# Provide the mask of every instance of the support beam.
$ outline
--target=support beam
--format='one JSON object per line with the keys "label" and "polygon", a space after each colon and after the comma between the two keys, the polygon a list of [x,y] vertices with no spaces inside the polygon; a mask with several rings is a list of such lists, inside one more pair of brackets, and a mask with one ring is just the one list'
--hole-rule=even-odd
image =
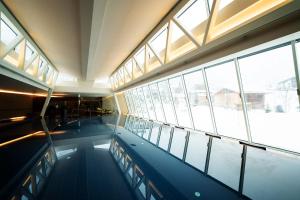
{"label": "support beam", "polygon": [[51,87],[48,91],[48,95],[43,106],[40,116],[43,118],[44,118],[45,113],[51,98],[53,91],[53,90]]}

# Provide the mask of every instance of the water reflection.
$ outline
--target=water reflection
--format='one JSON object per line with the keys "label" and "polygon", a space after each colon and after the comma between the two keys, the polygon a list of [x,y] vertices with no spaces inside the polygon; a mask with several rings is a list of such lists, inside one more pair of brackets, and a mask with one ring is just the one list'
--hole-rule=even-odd
{"label": "water reflection", "polygon": [[[172,154],[188,166],[191,166],[207,176],[212,178],[227,187],[234,189],[237,193],[242,194],[245,198],[262,199],[299,199],[300,195],[299,189],[300,177],[298,172],[300,167],[300,157],[298,156],[282,152],[276,150],[256,148],[237,141],[224,138],[215,137],[199,132],[195,132],[154,122],[131,116],[127,116],[124,128],[128,130],[167,153]],[[117,161],[125,154],[119,144],[112,144],[112,151]],[[147,124],[144,129],[138,124]],[[178,170],[178,174],[183,173]],[[136,127],[139,127],[138,132]]]}
{"label": "water reflection", "polygon": [[17,120],[12,120],[13,123],[7,123],[1,127],[0,132],[1,130],[0,141],[1,141],[0,148],[1,169],[0,194],[1,199],[31,199],[37,196],[40,192],[56,161],[56,156],[48,130],[45,126],[45,120],[36,120],[21,118],[17,118]]}

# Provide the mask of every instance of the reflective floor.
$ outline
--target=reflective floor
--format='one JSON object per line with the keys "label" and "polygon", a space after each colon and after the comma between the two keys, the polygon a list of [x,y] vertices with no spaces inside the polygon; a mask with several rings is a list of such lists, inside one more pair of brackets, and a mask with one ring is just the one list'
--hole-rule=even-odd
{"label": "reflective floor", "polygon": [[78,121],[75,121],[63,126],[52,132],[53,143],[56,153],[58,159],[55,167],[44,190],[40,196],[40,199],[114,199],[134,199],[134,198],[120,171],[115,164],[108,150],[113,132],[113,129],[103,123],[102,119],[97,117],[90,119],[82,119]]}
{"label": "reflective floor", "polygon": [[0,199],[26,200],[33,199],[91,199],[139,199],[144,200],[181,199],[299,199],[300,195],[298,188],[300,181],[299,169],[300,165],[299,157],[281,153],[249,147],[246,155],[242,144],[232,142],[200,133],[194,133],[166,125],[129,116],[107,116],[103,117],[93,117],[70,121],[49,131],[44,120],[26,120],[1,127],[0,143],[1,179]]}
{"label": "reflective floor", "polygon": [[[121,172],[118,168],[108,150],[114,130],[114,126],[105,124],[100,117],[94,117],[71,121],[48,132],[46,123],[39,120],[29,120],[3,127],[1,127],[0,144],[1,173],[0,186],[0,199],[62,199],[135,199],[130,188],[123,177]],[[54,156],[54,160],[48,159],[51,149],[55,150]],[[111,121],[116,118],[109,119],[107,116],[107,122]],[[40,158],[47,157],[44,165],[44,160]]]}

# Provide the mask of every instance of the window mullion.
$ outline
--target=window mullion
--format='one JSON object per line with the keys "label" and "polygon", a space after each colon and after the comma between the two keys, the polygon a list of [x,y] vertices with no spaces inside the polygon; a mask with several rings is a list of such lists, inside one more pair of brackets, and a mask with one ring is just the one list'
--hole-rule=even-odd
{"label": "window mullion", "polygon": [[236,70],[237,78],[240,91],[240,99],[241,97],[243,111],[245,123],[248,138],[248,142],[251,143],[252,143],[252,140],[250,127],[248,115],[247,110],[246,102],[244,93],[243,88],[241,77],[239,66],[238,59],[236,58],[235,57],[234,62]]}
{"label": "window mullion", "polygon": [[180,76],[181,78],[182,83],[185,96],[185,101],[187,105],[188,109],[191,122],[192,126],[192,127],[195,131],[194,119],[193,121],[192,111],[190,105],[190,103],[188,97],[186,86],[185,81],[183,75]]}
{"label": "window mullion", "polygon": [[207,97],[209,105],[211,115],[211,119],[213,124],[215,134],[218,134],[215,118],[213,108],[211,97],[209,90],[208,82],[207,79],[205,69],[203,69],[202,72],[203,78],[205,85]]}
{"label": "window mullion", "polygon": [[177,125],[179,125],[178,119],[176,111],[175,106],[173,95],[170,87],[169,79],[167,79],[169,93],[170,93],[172,103],[172,107],[174,112]]}
{"label": "window mullion", "polygon": [[300,106],[300,77],[298,61],[297,55],[296,42],[294,39],[291,43],[292,47],[293,57],[295,72],[296,79],[297,83],[297,92],[299,103]]}

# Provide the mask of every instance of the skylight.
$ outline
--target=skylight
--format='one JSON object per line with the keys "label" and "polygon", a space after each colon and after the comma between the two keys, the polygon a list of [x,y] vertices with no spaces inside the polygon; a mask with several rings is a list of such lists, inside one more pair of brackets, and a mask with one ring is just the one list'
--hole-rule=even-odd
{"label": "skylight", "polygon": [[[208,17],[208,12],[206,2],[205,0],[192,0],[185,6],[176,14],[175,19],[187,30],[195,37],[199,37],[200,33],[204,35],[204,31],[206,26],[206,21]],[[199,40],[203,39],[203,37],[202,36]]]}
{"label": "skylight", "polygon": [[157,32],[151,40],[150,38],[149,45],[158,56],[163,60],[164,60],[166,45],[167,41],[167,31],[168,29],[166,25],[161,29],[158,33]]}

